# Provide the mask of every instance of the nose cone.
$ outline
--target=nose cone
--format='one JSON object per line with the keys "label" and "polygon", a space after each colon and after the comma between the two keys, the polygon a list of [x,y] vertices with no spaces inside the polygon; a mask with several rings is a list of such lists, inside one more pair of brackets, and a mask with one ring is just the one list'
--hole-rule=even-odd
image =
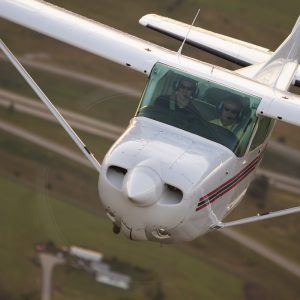
{"label": "nose cone", "polygon": [[152,169],[148,167],[142,166],[136,166],[133,170],[129,172],[124,181],[123,190],[124,194],[137,206],[149,206],[155,203],[159,198],[162,192],[163,188],[163,183],[159,175]]}

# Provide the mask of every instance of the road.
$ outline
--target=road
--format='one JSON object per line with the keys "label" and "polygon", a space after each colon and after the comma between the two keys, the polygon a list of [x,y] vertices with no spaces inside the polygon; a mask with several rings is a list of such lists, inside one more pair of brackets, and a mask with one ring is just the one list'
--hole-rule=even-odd
{"label": "road", "polygon": [[292,178],[292,177],[280,174],[274,172],[259,168],[256,172],[256,175],[260,176],[264,176],[268,178],[268,183],[273,186],[279,189],[283,190],[287,192],[292,193],[299,195],[300,195],[300,180],[297,178]]}
{"label": "road", "polygon": [[[57,107],[60,112],[73,128],[76,128],[85,132],[107,138],[111,140],[115,140],[124,132],[124,128],[105,122],[93,119],[71,111]],[[44,104],[30,98],[18,95],[14,93],[1,89],[0,90],[0,106],[8,108],[12,106],[14,110],[40,118],[52,122],[57,123],[57,121],[50,112]]]}
{"label": "road", "polygon": [[[127,87],[120,84],[113,83],[109,81],[97,78],[74,70],[70,71],[60,67],[51,65],[41,62],[33,61],[34,57],[30,59],[26,58],[20,58],[20,62],[26,66],[57,75],[60,75],[72,79],[102,87],[118,93],[126,94],[138,98],[141,96],[141,91],[137,89]],[[269,149],[287,158],[292,159],[296,164],[300,164],[300,151],[291,148],[278,142],[274,141],[270,141],[268,145]],[[0,54],[0,60],[7,60],[3,54]]]}
{"label": "road", "polygon": [[252,239],[240,233],[235,230],[226,228],[220,231],[221,233],[230,238],[236,241],[251,250],[266,258],[282,268],[300,278],[300,266],[281,255],[277,253],[271,249]]}
{"label": "road", "polygon": [[[72,127],[79,130],[115,141],[123,132],[125,128],[101,121],[64,109],[58,107],[58,109]],[[18,95],[14,93],[1,89],[0,90],[0,106],[7,108],[13,106],[14,110],[40,118],[52,122],[57,123],[56,119],[55,119],[44,104],[30,98]],[[256,174],[265,176],[269,179],[269,183],[274,186],[283,190],[300,195],[300,181],[296,179],[260,169]],[[45,139],[41,139],[34,137],[34,134],[26,132],[26,135],[28,140],[43,147],[47,146],[47,148],[62,155],[69,150],[62,149],[60,145],[52,143],[49,144]],[[270,142],[268,147],[288,157],[289,158],[294,157],[300,161],[300,152],[289,148],[275,142]],[[22,133],[13,126],[9,129],[2,121],[1,126],[3,130],[9,130],[20,137],[22,136]]]}
{"label": "road", "polygon": [[53,255],[48,254],[44,253],[39,254],[39,256],[42,267],[42,295],[41,299],[44,300],[51,300],[52,277],[53,268],[57,265],[59,264],[63,264],[65,262],[63,258],[59,258]]}
{"label": "road", "polygon": [[269,141],[268,146],[269,149],[292,161],[296,164],[299,165],[300,165],[300,151],[292,148],[288,146],[278,142],[274,141]]}
{"label": "road", "polygon": [[[106,122],[98,120],[64,109],[58,107],[58,109],[70,124],[75,128],[80,129],[89,133],[115,140],[124,132],[125,128]],[[22,96],[12,92],[0,88],[0,106],[8,108],[12,105],[18,111],[38,117],[45,119],[49,121],[56,122],[54,118],[44,104],[38,102],[31,98]],[[300,164],[300,151],[287,146],[275,141],[269,141],[267,148],[279,154]]]}
{"label": "road", "polygon": [[[115,92],[119,94],[125,94],[131,96],[135,98],[140,98],[142,91],[115,83],[102,79],[85,74],[74,70],[70,71],[64,68],[59,67],[40,62],[34,61],[30,59],[23,58],[19,58],[20,62],[25,66],[57,75],[63,76],[68,78],[95,85],[104,88],[108,89]],[[0,54],[0,60],[7,60],[4,55]]]}
{"label": "road", "polygon": [[85,156],[76,153],[63,146],[60,145],[52,141],[50,141],[38,135],[8,123],[1,121],[0,122],[0,129],[11,134],[20,138],[28,141],[34,144],[47,149],[64,157],[66,157],[80,164],[88,167],[92,167],[91,163],[89,162]]}

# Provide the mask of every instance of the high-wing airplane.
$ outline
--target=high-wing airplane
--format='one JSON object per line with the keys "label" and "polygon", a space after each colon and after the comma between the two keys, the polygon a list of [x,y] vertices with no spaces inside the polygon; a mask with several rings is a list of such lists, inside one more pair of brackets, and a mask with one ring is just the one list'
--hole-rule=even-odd
{"label": "high-wing airplane", "polygon": [[148,81],[135,116],[124,133],[110,149],[101,166],[2,41],[1,48],[39,97],[44,102],[99,173],[99,195],[116,233],[122,231],[131,240],[149,240],[168,243],[191,240],[211,230],[267,219],[300,211],[300,206],[226,223],[221,221],[242,199],[262,158],[273,128],[277,120],[300,126],[300,97],[287,91],[291,85],[300,85],[300,17],[287,38],[274,53],[264,48],[156,15],[147,15],[141,18],[140,24],[237,63],[244,67],[235,71],[228,70],[182,55],[181,51],[175,52],[127,34],[45,2],[36,0],[1,0],[0,5],[0,16],[3,18],[131,68],[148,76]]}

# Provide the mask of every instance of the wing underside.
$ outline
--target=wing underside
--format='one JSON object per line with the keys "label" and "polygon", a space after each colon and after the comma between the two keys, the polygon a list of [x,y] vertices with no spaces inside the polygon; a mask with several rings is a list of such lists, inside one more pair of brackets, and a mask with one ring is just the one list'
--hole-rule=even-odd
{"label": "wing underside", "polygon": [[[43,1],[33,0],[1,0],[0,5],[0,16],[11,21],[49,36],[131,68],[148,75],[156,61],[164,61],[175,65],[179,62],[190,68],[198,68],[198,61],[190,60],[186,57],[180,57],[174,52],[94,21],[55,6]],[[266,62],[273,58],[273,53],[267,49],[228,37],[210,32],[199,28],[192,27],[187,40],[189,42],[197,43],[234,59],[242,61],[244,65],[251,65],[235,72],[255,79],[259,70],[266,67]],[[300,105],[299,96],[291,95],[283,102],[277,97],[261,102],[259,109],[267,116],[291,123],[300,126],[299,115]],[[154,15],[147,15],[141,19],[141,23],[146,26],[151,26],[157,30],[163,30],[170,33],[176,33],[179,39],[183,39],[187,33],[188,25],[180,22]],[[295,59],[284,65],[282,72],[294,73],[294,79],[300,79],[299,67],[295,71]],[[214,70],[210,66],[201,64],[201,69]],[[286,85],[292,83],[292,77],[289,81]],[[291,53],[293,54],[299,47],[297,47]]]}
{"label": "wing underside", "polygon": [[168,52],[168,50],[105,25],[63,9],[43,1],[31,0],[0,0],[0,17],[8,20],[71,45],[120,64],[134,69],[145,74],[149,74],[157,58]]}
{"label": "wing underside", "polygon": [[[143,40],[110,27],[73,13],[43,1],[33,0],[2,0],[0,3],[0,17],[7,19],[13,22],[77,47],[148,75],[154,65],[160,58],[170,54],[172,51]],[[248,66],[255,65],[250,71],[246,70],[241,70],[237,72],[248,77],[248,73],[252,75],[256,65],[266,62],[270,58],[273,53],[265,48],[206,30],[192,26],[185,43],[190,44],[211,53],[243,66]],[[183,41],[190,27],[190,25],[167,18],[151,14],[141,18],[140,23],[145,26]],[[298,67],[295,73],[295,79],[292,84],[300,85],[300,68]]]}
{"label": "wing underside", "polygon": [[[237,72],[248,77],[249,73],[251,78],[252,76],[257,70],[261,68],[261,64],[269,60],[273,53],[273,52],[266,48],[261,47],[243,41],[219,34],[197,27],[168,18],[153,14],[148,14],[140,19],[140,24],[154,30],[182,41],[184,40],[187,34],[186,43],[212,54],[237,64],[243,67],[254,65],[254,67],[244,71],[241,70]],[[300,86],[300,67],[298,66],[293,84]]]}

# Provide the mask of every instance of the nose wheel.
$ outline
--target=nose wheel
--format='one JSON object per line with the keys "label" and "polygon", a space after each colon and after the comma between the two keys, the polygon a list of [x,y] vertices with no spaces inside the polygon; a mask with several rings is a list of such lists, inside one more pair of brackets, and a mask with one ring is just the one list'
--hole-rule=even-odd
{"label": "nose wheel", "polygon": [[121,227],[114,223],[113,224],[113,229],[112,227],[113,233],[118,234],[120,233],[121,229]]}

